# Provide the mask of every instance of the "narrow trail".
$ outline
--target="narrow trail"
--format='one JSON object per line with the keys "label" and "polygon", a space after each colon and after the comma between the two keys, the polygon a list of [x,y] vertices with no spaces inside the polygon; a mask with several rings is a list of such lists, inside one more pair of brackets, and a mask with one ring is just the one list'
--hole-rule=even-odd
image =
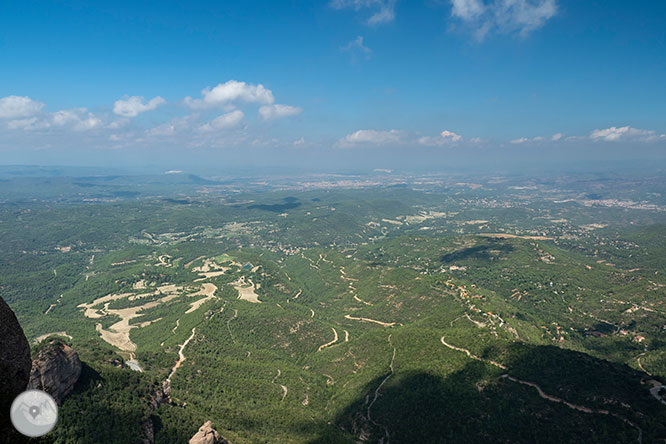
{"label": "narrow trail", "polygon": [[314,318],[315,314],[315,311],[313,309],[309,309],[311,310],[311,318]]}
{"label": "narrow trail", "polygon": [[170,387],[171,379],[175,375],[176,371],[182,364],[186,359],[186,358],[183,352],[185,348],[194,337],[195,335],[196,328],[193,328],[190,336],[184,343],[180,345],[179,354],[179,358],[178,360],[172,369],[166,381],[167,386]]}
{"label": "narrow trail", "polygon": [[389,323],[371,319],[362,317],[354,317],[350,315],[346,315],[344,316],[346,319],[362,321],[366,322],[375,323],[386,327],[390,327],[396,325],[396,323],[394,322]]}
{"label": "narrow trail", "polygon": [[278,367],[277,372],[277,374],[270,383],[278,385],[281,387],[283,393],[282,395],[281,402],[284,401],[284,400],[288,393],[288,388],[285,386],[281,384],[276,384],[276,380],[281,376],[281,371]]}
{"label": "narrow trail", "polygon": [[[381,390],[383,386],[394,373],[394,364],[397,348],[392,344],[391,339],[392,335],[388,335],[388,340],[389,344],[393,347],[393,352],[391,361],[389,366],[390,372],[382,381],[375,391],[373,400],[368,404],[367,412],[366,416],[369,421],[375,425],[383,428],[385,433],[385,437],[381,438],[379,442],[381,444],[390,444],[390,434],[387,427],[385,425],[381,425],[374,421],[371,416],[371,409],[374,404],[378,398],[381,394]],[[383,439],[386,438],[386,441]]]}
{"label": "narrow trail", "polygon": [[652,374],[644,368],[641,362],[641,357],[646,353],[642,353],[638,355],[636,359],[637,359],[637,364],[640,369],[649,376],[652,376]]}
{"label": "narrow trail", "polygon": [[454,350],[462,352],[472,359],[490,364],[500,368],[507,371],[507,367],[495,361],[491,360],[484,359],[472,354],[469,350],[463,348],[457,347],[445,342],[445,336],[441,336],[441,343],[447,347]]}
{"label": "narrow trail", "polygon": [[300,288],[298,292],[293,298],[294,299],[296,299],[302,294],[302,290]]}
{"label": "narrow trail", "polygon": [[347,330],[344,330],[345,336],[345,342],[349,342],[349,334]]}
{"label": "narrow trail", "polygon": [[44,313],[44,315],[48,314],[50,311],[60,303],[64,295],[65,294],[61,294],[58,298],[55,303],[51,304],[50,305]]}
{"label": "narrow trail", "polygon": [[[622,421],[637,430],[638,434],[638,443],[642,444],[643,431],[639,426],[626,418],[616,413],[601,409],[595,409],[571,403],[561,398],[545,393],[538,384],[531,382],[518,379],[507,374],[504,374],[499,377],[516,383],[528,386],[534,388],[542,399],[556,403],[560,403],[571,409],[590,414],[600,414],[612,416]],[[465,353],[470,358],[496,366],[504,370],[508,370],[505,366],[495,361],[484,359],[474,355],[465,348],[457,347],[447,343],[442,335],[441,340],[442,344],[451,349]]]}
{"label": "narrow trail", "polygon": [[175,334],[176,329],[179,327],[179,318],[176,322],[176,324],[174,328],[172,330],[172,334]]}
{"label": "narrow trail", "polygon": [[354,294],[353,298],[358,302],[362,303],[368,306],[373,306],[373,304],[369,302],[365,301],[361,299],[355,294]]}
{"label": "narrow trail", "polygon": [[334,334],[334,338],[333,340],[322,345],[318,348],[317,352],[319,352],[323,349],[327,347],[331,346],[337,342],[338,340],[338,334],[334,327],[332,330]]}
{"label": "narrow trail", "polygon": [[362,299],[358,297],[357,292],[358,290],[353,283],[358,281],[358,279],[350,278],[346,277],[346,274],[344,270],[344,267],[340,267],[340,277],[342,280],[349,281],[348,285],[349,293],[353,295],[354,300],[367,306],[373,306],[373,304]]}
{"label": "narrow trail", "polygon": [[236,342],[234,337],[230,329],[230,322],[238,317],[238,310],[236,309],[234,309],[234,316],[228,320],[227,321],[227,328],[233,343],[235,344]]}

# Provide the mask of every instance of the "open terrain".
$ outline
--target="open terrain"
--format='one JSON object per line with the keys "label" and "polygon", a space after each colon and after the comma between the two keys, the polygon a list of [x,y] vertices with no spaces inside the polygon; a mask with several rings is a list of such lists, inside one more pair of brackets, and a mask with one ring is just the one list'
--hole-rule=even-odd
{"label": "open terrain", "polygon": [[[84,376],[62,407],[62,422],[43,442],[123,442],[127,436],[139,436],[142,422],[152,417],[157,443],[185,442],[205,420],[212,420],[217,430],[234,443],[457,442],[538,442],[662,442],[666,437],[666,206],[664,178],[474,178],[474,188],[463,178],[380,175],[372,185],[353,186],[355,178],[298,181],[278,179],[265,186],[248,180],[231,183],[159,183],[159,178],[122,177],[56,178],[50,188],[33,177],[36,198],[27,199],[22,193],[27,178],[10,180],[1,188],[0,227],[0,289],[33,343],[57,334],[73,345],[85,363]],[[149,410],[150,395],[167,381],[171,402]],[[113,437],[97,427],[99,418],[111,418],[118,431]]]}

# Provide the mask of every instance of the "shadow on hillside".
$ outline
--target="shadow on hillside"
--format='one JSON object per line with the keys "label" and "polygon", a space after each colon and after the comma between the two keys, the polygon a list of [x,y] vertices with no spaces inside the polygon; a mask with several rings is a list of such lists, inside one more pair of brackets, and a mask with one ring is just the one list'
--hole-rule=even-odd
{"label": "shadow on hillside", "polygon": [[[421,372],[397,373],[389,379],[371,410],[371,418],[375,424],[367,420],[368,399],[372,400],[376,389],[386,375],[376,379],[365,388],[366,394],[346,408],[329,427],[347,432],[345,439],[323,434],[308,444],[354,442],[363,429],[369,436],[368,443],[383,442],[388,431],[391,444],[414,443],[636,443],[638,430],[613,416],[574,410],[562,404],[540,398],[536,389],[501,377],[504,371],[477,361],[470,361],[462,369],[443,378],[432,374]],[[642,426],[644,443],[663,441],[666,436],[666,408],[653,399],[641,381],[645,375],[628,367],[593,358],[584,354],[548,346],[537,347],[515,344],[508,347],[505,360],[510,368],[508,373],[517,378],[539,384],[544,392],[576,404],[610,410]],[[629,405],[635,410],[623,407],[622,403]]]}
{"label": "shadow on hillside", "polygon": [[448,264],[455,261],[466,259],[489,260],[493,257],[492,251],[498,251],[502,254],[506,254],[513,251],[513,246],[510,244],[498,242],[497,240],[490,239],[489,244],[470,247],[459,250],[453,252],[442,256],[439,260],[444,264]]}

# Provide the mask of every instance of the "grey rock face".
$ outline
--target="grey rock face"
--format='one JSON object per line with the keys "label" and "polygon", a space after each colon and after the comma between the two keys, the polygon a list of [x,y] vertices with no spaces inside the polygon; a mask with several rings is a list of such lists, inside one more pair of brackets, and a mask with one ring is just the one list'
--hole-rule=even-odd
{"label": "grey rock face", "polygon": [[190,439],[189,444],[231,444],[229,441],[220,436],[216,430],[212,426],[212,421],[208,421],[202,425],[197,433]]}
{"label": "grey rock face", "polygon": [[155,440],[154,439],[154,425],[152,419],[148,417],[141,425],[141,444],[154,444]]}
{"label": "grey rock face", "polygon": [[31,362],[29,345],[24,333],[14,313],[0,296],[0,424],[0,437],[5,427],[9,424],[9,412],[11,404],[16,396],[25,390],[29,380]]}
{"label": "grey rock face", "polygon": [[55,399],[58,404],[61,404],[64,397],[72,391],[81,374],[81,363],[77,353],[72,348],[57,340],[51,340],[42,349],[36,358],[32,363],[32,368],[30,372],[30,381],[27,388],[42,390],[48,393]]}

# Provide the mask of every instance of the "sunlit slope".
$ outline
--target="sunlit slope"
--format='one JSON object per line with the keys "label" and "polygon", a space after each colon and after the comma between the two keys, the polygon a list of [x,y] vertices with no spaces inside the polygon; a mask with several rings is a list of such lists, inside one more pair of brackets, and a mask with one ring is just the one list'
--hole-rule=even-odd
{"label": "sunlit slope", "polygon": [[[30,340],[52,333],[66,334],[85,362],[83,380],[61,409],[66,419],[48,442],[126,442],[128,436],[139,436],[145,420],[154,422],[157,442],[184,442],[208,419],[233,443],[416,442],[533,442],[630,442],[657,442],[664,437],[664,406],[650,390],[665,380],[665,325],[662,226],[633,229],[594,222],[596,217],[615,218],[568,203],[561,208],[479,208],[479,203],[489,202],[489,192],[476,188],[462,203],[440,195],[378,191],[257,194],[197,199],[181,196],[136,203],[123,202],[88,206],[35,206],[33,211],[3,208],[1,289],[17,313]],[[149,405],[166,386],[172,400],[152,410]],[[116,435],[96,426],[102,417],[112,418]],[[529,216],[541,211],[543,223]]]}
{"label": "sunlit slope", "polygon": [[[462,432],[479,441],[493,435],[508,440],[549,439],[553,442],[579,435],[589,441],[617,434],[632,443],[640,429],[646,439],[664,433],[657,420],[664,412],[641,379],[646,374],[631,369],[644,345],[634,340],[639,333],[652,341],[650,315],[658,317],[661,301],[644,297],[651,284],[647,279],[618,279],[631,274],[559,248],[548,240],[468,236],[438,238],[411,235],[395,238],[344,252],[323,248],[307,248],[285,254],[256,249],[230,250],[224,255],[176,256],[169,246],[142,256],[135,263],[111,265],[108,276],[103,271],[79,284],[90,291],[96,279],[107,280],[116,275],[115,267],[125,267],[113,293],[127,296],[99,304],[109,314],[89,319],[78,303],[71,326],[76,335],[99,336],[94,324],[109,330],[120,318],[113,312],[165,299],[156,289],[175,285],[178,297],[143,309],[129,331],[138,363],[158,381],[166,380],[181,353],[186,357],[171,377],[171,400],[194,417],[211,418],[235,442],[318,442],[333,434],[342,442],[363,436],[379,438],[387,433],[401,443],[420,436],[453,437]],[[511,410],[515,420],[532,425],[511,431],[502,428],[505,409]],[[204,284],[215,285],[214,297],[192,309]],[[427,422],[441,425],[428,428],[412,416],[398,415],[409,404]],[[238,298],[251,281],[260,303]],[[608,310],[602,300],[611,294],[615,305],[627,305],[625,310]],[[556,431],[541,436],[529,428]],[[479,415],[488,417],[484,427],[474,418]],[[641,309],[625,311],[641,304],[658,314]],[[543,412],[539,420],[531,419],[535,410]],[[572,351],[586,351],[597,359]]]}

